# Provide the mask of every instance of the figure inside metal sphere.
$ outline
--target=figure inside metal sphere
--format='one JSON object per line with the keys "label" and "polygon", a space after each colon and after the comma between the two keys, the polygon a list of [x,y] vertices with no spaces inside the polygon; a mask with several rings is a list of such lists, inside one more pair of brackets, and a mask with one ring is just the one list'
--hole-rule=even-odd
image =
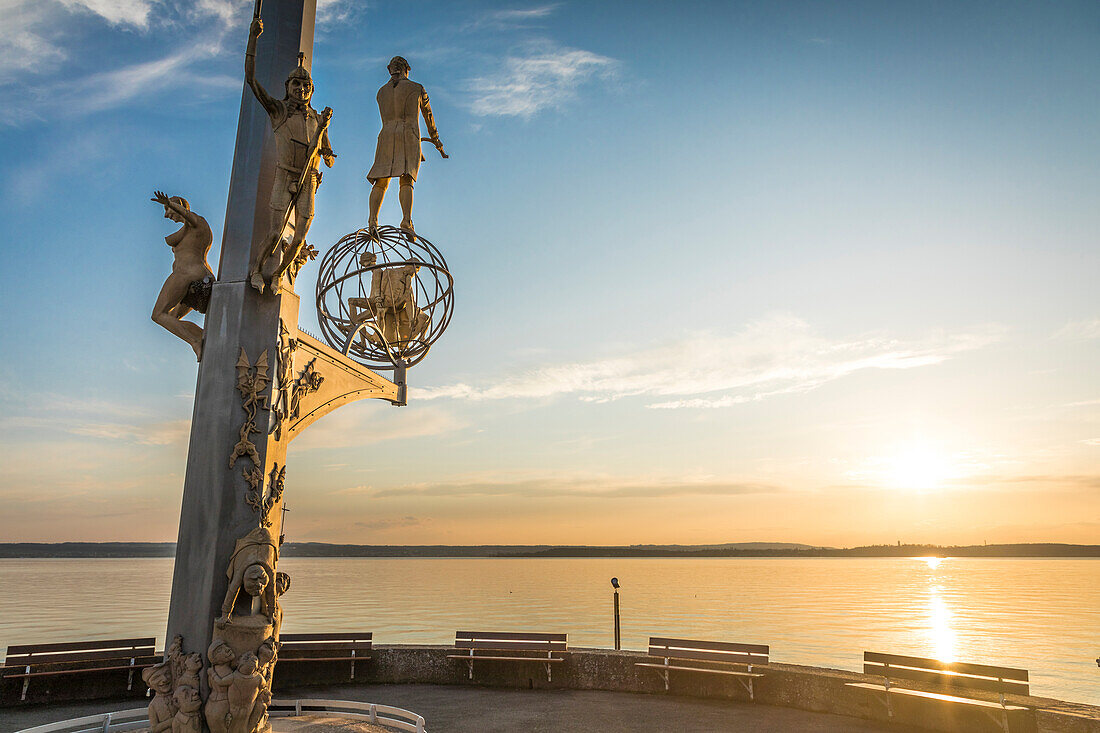
{"label": "figure inside metal sphere", "polygon": [[355,297],[347,299],[352,322],[349,331],[360,324],[372,322],[374,327],[360,330],[360,343],[365,349],[368,342],[375,346],[382,346],[382,338],[393,349],[400,353],[405,347],[419,339],[429,325],[430,316],[417,306],[414,280],[422,265],[414,258],[409,265],[376,268],[377,257],[373,252],[365,252],[360,257],[360,265],[365,268],[375,268],[371,270],[371,285],[369,298]]}

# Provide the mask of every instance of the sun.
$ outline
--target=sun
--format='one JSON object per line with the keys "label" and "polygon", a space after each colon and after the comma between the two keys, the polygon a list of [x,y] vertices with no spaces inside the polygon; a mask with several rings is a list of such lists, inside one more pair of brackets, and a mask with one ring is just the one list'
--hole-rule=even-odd
{"label": "sun", "polygon": [[900,452],[887,461],[885,481],[894,488],[910,490],[930,490],[939,488],[953,473],[951,463],[947,457],[938,452],[923,446],[913,446]]}

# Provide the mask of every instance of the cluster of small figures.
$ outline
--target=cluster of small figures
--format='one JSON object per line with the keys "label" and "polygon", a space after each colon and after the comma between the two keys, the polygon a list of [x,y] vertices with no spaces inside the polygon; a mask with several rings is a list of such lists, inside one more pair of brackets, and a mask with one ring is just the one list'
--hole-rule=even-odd
{"label": "cluster of small figures", "polygon": [[[312,77],[304,64],[304,54],[299,53],[299,63],[286,80],[284,99],[273,98],[255,77],[256,42],[264,30],[261,19],[253,17],[245,58],[245,80],[270,119],[276,150],[275,173],[270,200],[271,226],[262,246],[253,250],[249,270],[249,283],[260,292],[274,293],[286,276],[292,283],[301,267],[319,253],[305,241],[313,218],[315,194],[322,179],[321,162],[332,168],[337,156],[330,146],[328,130],[332,115],[331,107],[318,112],[310,105],[314,90]],[[368,231],[378,230],[378,217],[391,177],[400,179],[401,228],[410,238],[416,235],[412,220],[413,187],[422,161],[421,142],[428,141],[447,159],[424,87],[408,78],[411,67],[403,57],[397,56],[387,66],[391,79],[378,91],[377,101],[382,121],[374,163],[366,177],[372,185],[369,201]],[[197,325],[181,319],[193,309],[204,314],[214,276],[205,260],[214,239],[207,221],[193,212],[185,199],[157,191],[152,200],[164,206],[164,217],[182,224],[182,228],[164,239],[176,254],[172,273],[164,283],[153,310],[152,320],[190,344],[201,362],[203,330]],[[423,117],[429,136],[421,138],[419,118]]]}
{"label": "cluster of small figures", "polygon": [[211,692],[204,708],[199,677],[203,665],[200,653],[183,654],[182,638],[177,636],[166,652],[166,661],[143,670],[143,679],[155,695],[149,706],[150,733],[201,733],[204,719],[211,733],[247,733],[267,729],[267,709],[271,700],[271,683],[277,655],[277,642],[272,638],[266,640],[255,653],[249,651],[239,655],[223,640],[215,639],[206,653],[210,664],[207,675]]}
{"label": "cluster of small figures", "polygon": [[199,652],[184,653],[184,639],[178,635],[166,651],[164,661],[143,670],[143,679],[155,695],[148,708],[150,733],[200,733],[204,716],[210,733],[251,733],[267,730],[267,715],[282,619],[278,598],[290,588],[290,575],[276,571],[279,543],[268,528],[260,526],[237,540],[226,574],[228,585],[220,616],[214,622],[214,637],[207,651],[207,680],[210,693],[204,707],[200,679],[204,663]]}

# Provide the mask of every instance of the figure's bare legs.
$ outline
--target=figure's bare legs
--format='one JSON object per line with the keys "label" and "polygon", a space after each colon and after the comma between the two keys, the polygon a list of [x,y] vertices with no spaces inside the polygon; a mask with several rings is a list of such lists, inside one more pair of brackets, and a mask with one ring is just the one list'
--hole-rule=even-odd
{"label": "figure's bare legs", "polygon": [[163,286],[152,311],[151,320],[191,345],[199,362],[201,360],[203,329],[196,324],[179,319],[191,309],[182,305],[181,301],[187,292],[191,282],[185,277],[174,273],[168,277]]}
{"label": "figure's bare legs", "polygon": [[302,249],[313,219],[317,181],[316,176],[310,176],[301,192],[295,205],[294,234],[289,244],[283,249],[281,261],[270,280],[272,292],[277,288],[283,275],[290,267]]}
{"label": "figure's bare legs", "polygon": [[413,200],[413,180],[411,176],[406,174],[400,177],[400,184],[399,195],[403,218],[399,228],[410,231],[414,231],[411,215]]}
{"label": "figure's bare legs", "polygon": [[368,231],[373,231],[377,229],[379,212],[385,196],[390,180],[386,178],[382,178],[375,181],[370,194],[369,201]]}

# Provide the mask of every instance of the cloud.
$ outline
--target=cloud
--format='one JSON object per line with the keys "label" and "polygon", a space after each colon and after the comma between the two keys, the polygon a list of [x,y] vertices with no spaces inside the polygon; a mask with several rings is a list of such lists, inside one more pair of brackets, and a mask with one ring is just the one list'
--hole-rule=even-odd
{"label": "cloud", "polygon": [[542,399],[572,393],[584,401],[603,402],[635,396],[679,397],[647,405],[655,409],[728,407],[781,394],[805,392],[858,371],[916,368],[940,363],[959,353],[987,345],[1000,337],[1001,328],[991,327],[963,333],[933,335],[921,341],[905,341],[876,335],[834,340],[813,334],[808,323],[792,316],[772,316],[749,324],[732,336],[700,335],[674,343],[640,350],[618,357],[548,366],[495,380],[490,386],[481,387],[464,383],[413,390],[416,401],[444,398],[469,400]]}
{"label": "cloud", "polygon": [[[3,14],[4,23],[0,32],[0,62],[5,68],[40,74],[52,71],[69,56],[66,50],[67,40],[59,26],[60,22],[70,16],[91,16],[112,26],[140,30],[147,29],[154,4],[153,0],[0,0],[0,10]],[[11,78],[0,81],[0,85],[12,83]]]}
{"label": "cloud", "polygon": [[349,406],[326,416],[303,432],[292,444],[291,450],[328,449],[363,446],[390,440],[406,440],[443,434],[459,430],[467,425],[448,410],[426,406],[407,407],[400,410],[384,409],[377,404],[360,404],[355,406]]}
{"label": "cloud", "polygon": [[1056,331],[1053,337],[1060,340],[1070,340],[1074,341],[1100,339],[1100,318],[1094,318],[1068,322],[1057,331]]}
{"label": "cloud", "polygon": [[481,116],[516,116],[528,118],[543,109],[559,107],[577,96],[577,89],[593,79],[607,79],[613,75],[618,65],[616,60],[587,51],[558,46],[552,42],[544,41],[529,45],[523,53],[506,57],[495,74],[473,78],[466,84],[472,96],[468,104],[473,114]]}
{"label": "cloud", "polygon": [[154,0],[60,0],[61,5],[72,12],[89,12],[113,25],[130,26],[141,29],[147,28],[149,24],[149,18],[154,6]]}
{"label": "cloud", "polygon": [[746,494],[777,493],[784,489],[773,484],[722,480],[682,478],[641,478],[598,476],[563,476],[509,477],[501,478],[484,475],[476,475],[450,481],[417,483],[374,491],[372,498],[400,497],[440,497],[455,498],[478,497],[497,497],[541,498],[562,497],[573,499],[633,499],[691,495],[730,496]]}
{"label": "cloud", "polygon": [[352,526],[356,528],[372,531],[381,531],[418,526],[422,524],[421,520],[414,516],[403,516],[405,517],[385,518],[380,518],[372,520],[355,522]]}
{"label": "cloud", "polygon": [[534,22],[544,19],[553,13],[560,5],[556,3],[522,9],[503,9],[486,12],[466,26],[466,29],[471,30],[489,29],[494,30],[512,30],[530,27]]}

